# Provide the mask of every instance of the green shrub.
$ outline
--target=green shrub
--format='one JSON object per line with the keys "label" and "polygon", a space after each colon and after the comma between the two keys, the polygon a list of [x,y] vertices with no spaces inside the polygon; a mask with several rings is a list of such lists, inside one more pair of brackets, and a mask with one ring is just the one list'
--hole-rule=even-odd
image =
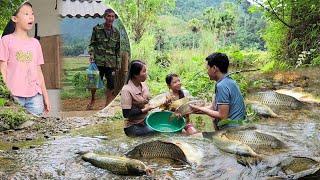
{"label": "green shrub", "polygon": [[320,55],[318,56],[311,61],[311,64],[314,65],[320,65]]}
{"label": "green shrub", "polygon": [[82,72],[76,72],[73,77],[72,79],[72,83],[75,89],[78,90],[85,90],[87,85],[87,77],[86,73]]}
{"label": "green shrub", "polygon": [[10,109],[5,109],[0,111],[0,131],[11,129],[13,129],[15,128],[27,120],[31,118],[31,116],[25,113],[26,112],[22,109],[19,109],[18,111]]}
{"label": "green shrub", "polygon": [[8,89],[4,83],[2,77],[1,72],[0,74],[0,97],[5,98],[9,98],[10,97],[10,93]]}

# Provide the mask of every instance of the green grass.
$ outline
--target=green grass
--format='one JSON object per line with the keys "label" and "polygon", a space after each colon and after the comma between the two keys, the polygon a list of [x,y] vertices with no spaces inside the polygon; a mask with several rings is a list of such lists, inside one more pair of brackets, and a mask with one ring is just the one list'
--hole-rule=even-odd
{"label": "green grass", "polygon": [[[64,75],[62,79],[62,86],[63,84],[61,95],[61,99],[83,98],[87,98],[91,96],[91,93],[85,87],[85,86],[81,88],[77,87],[74,86],[74,81],[73,83],[74,75],[79,72],[85,74],[86,70],[89,65],[89,61],[87,57],[65,57],[63,60],[63,73]],[[98,90],[96,94],[97,94],[98,97],[103,97],[104,95],[104,90]],[[85,84],[85,82],[82,83]]]}
{"label": "green grass", "polygon": [[12,148],[12,146],[16,146],[23,149],[28,148],[32,145],[33,146],[40,146],[44,144],[45,140],[43,137],[37,137],[39,138],[29,141],[22,141],[14,143],[10,142],[6,142],[0,141],[0,150],[5,151],[11,150]]}

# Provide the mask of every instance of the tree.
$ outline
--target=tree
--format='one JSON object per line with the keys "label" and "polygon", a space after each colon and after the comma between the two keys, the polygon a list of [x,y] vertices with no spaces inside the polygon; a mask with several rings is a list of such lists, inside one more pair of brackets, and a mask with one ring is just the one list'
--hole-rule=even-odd
{"label": "tree", "polygon": [[16,10],[21,4],[24,1],[22,0],[1,0],[0,3],[0,32],[2,32],[10,19],[13,14]]}
{"label": "tree", "polygon": [[113,6],[119,14],[123,21],[127,26],[127,30],[132,33],[134,42],[138,42],[146,31],[149,26],[156,20],[157,15],[163,12],[169,8],[173,8],[175,5],[175,0],[121,0],[123,1],[115,0],[107,0],[106,2]]}
{"label": "tree", "polygon": [[191,19],[188,23],[189,27],[191,30],[193,34],[192,39],[192,47],[194,50],[195,46],[195,35],[200,31],[201,25],[201,21],[198,19],[195,18]]}
{"label": "tree", "polygon": [[[256,5],[260,6],[265,15],[269,20],[269,25],[266,31],[265,36],[266,41],[269,49],[273,49],[273,54],[275,57],[279,57],[288,61],[289,63],[294,64],[296,63],[299,56],[304,52],[310,52],[310,56],[306,57],[304,63],[310,63],[311,59],[320,55],[319,43],[320,35],[320,3],[316,0],[268,0],[261,1],[259,0],[254,0]],[[278,38],[274,38],[273,35],[276,29]],[[284,41],[279,41],[279,38],[283,40]]]}
{"label": "tree", "polygon": [[236,14],[235,16],[236,10],[235,5],[232,3],[223,3],[218,6],[219,7],[212,8],[214,7],[207,8],[203,13],[203,17],[204,27],[208,30],[212,32],[213,34],[217,34],[223,42],[224,45],[227,39],[228,41],[229,36],[231,36],[235,34],[234,32],[236,20]]}

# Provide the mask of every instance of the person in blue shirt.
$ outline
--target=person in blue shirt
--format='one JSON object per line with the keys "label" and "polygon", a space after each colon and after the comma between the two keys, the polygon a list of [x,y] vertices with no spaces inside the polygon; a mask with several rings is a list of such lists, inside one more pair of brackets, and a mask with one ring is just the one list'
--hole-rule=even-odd
{"label": "person in blue shirt", "polygon": [[215,91],[215,95],[213,99],[214,99],[212,105],[204,107],[194,106],[196,105],[190,105],[193,109],[199,112],[207,115],[213,118],[214,123],[216,131],[218,129],[225,128],[238,125],[236,123],[232,123],[219,127],[217,125],[220,120],[224,120],[228,119],[232,121],[244,120],[246,115],[246,111],[244,102],[243,97],[237,84],[232,78],[228,76],[229,59],[226,54],[220,53],[213,53],[206,58],[207,64],[207,72],[210,79],[216,81]]}

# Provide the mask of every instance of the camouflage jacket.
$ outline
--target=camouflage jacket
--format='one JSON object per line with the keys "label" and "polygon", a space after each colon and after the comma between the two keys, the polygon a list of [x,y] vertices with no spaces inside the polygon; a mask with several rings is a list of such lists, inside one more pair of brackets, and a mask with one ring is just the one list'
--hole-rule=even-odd
{"label": "camouflage jacket", "polygon": [[106,33],[104,28],[104,24],[99,25],[98,23],[93,29],[93,30],[89,46],[89,53],[94,55],[93,56],[94,60],[98,66],[102,66],[114,68],[119,68],[120,64],[119,60],[120,50],[120,34],[118,30],[113,27],[112,32],[110,36]]}

